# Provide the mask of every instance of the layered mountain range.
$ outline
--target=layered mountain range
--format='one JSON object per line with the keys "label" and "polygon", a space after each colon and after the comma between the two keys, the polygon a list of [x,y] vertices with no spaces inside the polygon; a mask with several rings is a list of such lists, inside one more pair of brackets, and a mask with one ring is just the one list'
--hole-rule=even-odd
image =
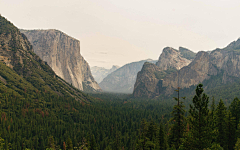
{"label": "layered mountain range", "polygon": [[[142,69],[138,74],[134,89],[133,96],[136,97],[143,97],[141,96],[152,98],[158,96],[162,94],[166,95],[170,95],[179,87],[183,89],[187,89],[200,83],[205,83],[205,90],[216,88],[218,84],[219,85],[233,83],[240,79],[240,39],[233,42],[226,47],[222,49],[217,49],[210,52],[211,53],[202,51],[198,52],[195,57],[192,61],[186,61],[182,60],[179,55],[172,53],[172,48],[167,48],[162,52],[168,54],[161,54],[159,60],[156,65],[152,64],[150,65],[145,63]],[[167,59],[161,56],[165,56],[170,53],[171,53],[173,59]],[[167,71],[172,68],[176,70],[168,74]],[[157,76],[157,74],[166,74],[163,76]],[[167,60],[162,62],[161,59]],[[183,62],[188,62],[184,64]],[[181,56],[184,57],[184,55]]]}
{"label": "layered mountain range", "polygon": [[57,75],[80,90],[90,92],[101,91],[101,89],[97,83],[94,79],[91,73],[90,68],[88,64],[85,59],[81,56],[80,51],[80,41],[69,36],[62,32],[57,30],[52,29],[50,30],[19,30],[24,34],[25,34],[28,39],[33,46],[33,50],[42,60],[47,62],[47,63],[53,70]]}
{"label": "layered mountain range", "polygon": [[99,83],[109,74],[113,72],[119,68],[119,66],[113,65],[112,68],[108,69],[101,67],[96,67],[98,66],[91,67],[91,72],[94,78],[97,82],[98,83]]}
{"label": "layered mountain range", "polygon": [[99,85],[102,89],[102,90],[106,92],[123,93],[131,93],[133,92],[134,84],[136,81],[137,74],[141,69],[144,63],[147,62],[155,63],[156,61],[154,60],[149,59],[140,61],[136,62],[133,62],[125,65],[119,68],[105,77],[101,83]]}

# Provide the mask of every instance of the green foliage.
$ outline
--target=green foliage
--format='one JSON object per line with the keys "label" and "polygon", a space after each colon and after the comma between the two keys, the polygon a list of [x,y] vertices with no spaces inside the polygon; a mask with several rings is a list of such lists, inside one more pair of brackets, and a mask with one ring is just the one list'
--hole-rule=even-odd
{"label": "green foliage", "polygon": [[72,140],[68,137],[67,141],[66,142],[66,150],[73,150],[73,145]]}
{"label": "green foliage", "polygon": [[206,149],[207,150],[224,150],[220,145],[220,144],[213,143],[211,147]]}
{"label": "green foliage", "polygon": [[221,99],[217,107],[216,112],[216,129],[218,130],[218,134],[216,138],[217,143],[220,143],[221,147],[227,148],[226,147],[227,143],[226,142],[226,137],[227,139],[226,134],[226,108],[222,100]]}
{"label": "green foliage", "polygon": [[2,16],[0,14],[0,34],[6,34],[7,35],[11,33],[14,33],[19,30],[9,21],[5,21],[7,20]]}
{"label": "green foliage", "polygon": [[159,149],[162,150],[166,150],[168,147],[167,141],[167,137],[164,129],[162,123],[160,123],[159,133],[158,138],[159,142],[158,140],[159,144]]}
{"label": "green foliage", "polygon": [[240,138],[238,138],[234,148],[234,150],[240,150]]}
{"label": "green foliage", "polygon": [[[236,131],[239,120],[239,100],[235,98],[230,107],[231,113],[227,110],[221,100],[216,111],[214,104],[208,111],[208,99],[207,95],[203,94],[203,89],[201,84],[197,86],[196,95],[188,104],[191,103],[186,126],[183,120],[185,114],[182,103],[177,98],[178,104],[177,106],[173,100],[163,100],[162,97],[154,100],[142,99],[132,99],[125,95],[115,94],[85,94],[70,85],[55,75],[51,68],[36,55],[34,54],[30,45],[26,44],[24,49],[20,44],[19,36],[28,42],[25,36],[18,34],[20,33],[16,27],[0,15],[0,33],[1,37],[8,36],[12,39],[8,42],[4,41],[0,41],[2,49],[10,53],[12,61],[13,69],[7,67],[4,63],[0,62],[0,134],[3,139],[0,138],[0,149],[7,149],[74,149],[168,149],[167,141],[174,143],[171,149],[201,149],[205,148],[220,149],[221,137],[225,136],[224,138],[228,140],[222,147],[231,150],[236,142],[235,149],[238,148],[237,136],[239,131]],[[239,92],[239,82],[226,86],[233,89],[233,93],[227,93],[228,89],[224,89],[220,82],[220,77],[217,76],[219,83],[213,84],[217,87],[219,96],[227,96],[229,100],[235,93]],[[167,71],[155,74],[159,79],[177,70],[167,70]],[[174,106],[173,117],[175,122],[169,121],[173,104]],[[177,134],[173,139],[171,133]],[[220,129],[220,121],[224,123]],[[166,126],[156,124],[160,122]],[[214,142],[214,136],[218,137]],[[217,92],[213,90],[209,92]]]}
{"label": "green foliage", "polygon": [[211,131],[209,117],[209,111],[208,107],[209,97],[204,93],[203,92],[203,85],[201,84],[199,84],[196,89],[196,94],[193,99],[193,105],[190,105],[190,109],[189,112],[190,116],[189,121],[191,130],[190,135],[191,139],[192,138],[191,143],[189,143],[192,147],[193,149],[197,149],[201,150],[205,148],[208,148],[211,144],[212,139],[211,138]]}
{"label": "green foliage", "polygon": [[[174,146],[175,148],[179,148],[179,147],[182,142],[183,134],[185,130],[185,116],[184,118],[185,112],[183,102],[180,100],[179,95],[179,91],[181,89],[176,90],[178,94],[178,95],[177,99],[176,96],[174,99],[178,102],[176,103],[178,104],[174,105],[172,113],[173,117],[170,121],[174,122],[173,123],[170,134],[169,139],[170,142],[169,143],[170,146]],[[184,97],[183,99],[185,99]]]}

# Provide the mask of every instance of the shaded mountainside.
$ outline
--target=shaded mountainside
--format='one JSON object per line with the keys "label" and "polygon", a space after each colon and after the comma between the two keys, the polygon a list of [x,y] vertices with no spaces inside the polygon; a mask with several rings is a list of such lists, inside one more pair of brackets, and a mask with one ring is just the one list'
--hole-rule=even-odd
{"label": "shaded mountainside", "polygon": [[163,90],[162,86],[162,82],[165,77],[170,74],[177,71],[176,69],[171,68],[166,70],[162,70],[156,65],[152,63],[145,62],[143,66],[141,71],[138,72],[136,82],[134,86],[133,96],[136,97],[146,97],[151,98],[157,96],[161,94],[160,92]]}
{"label": "shaded mountainside", "polygon": [[163,90],[162,85],[163,84],[162,79],[166,77],[168,75],[175,72],[183,67],[188,65],[191,61],[190,58],[191,58],[195,57],[194,53],[191,51],[185,48],[179,47],[179,51],[170,47],[167,47],[163,49],[162,53],[159,58],[159,59],[156,63],[156,65],[154,64],[145,63],[141,71],[138,73],[135,85],[134,86],[133,96],[136,97],[142,97],[142,96],[150,98],[160,95]]}
{"label": "shaded mountainside", "polygon": [[[193,60],[189,65],[183,67],[179,70],[170,74],[165,76],[161,81],[159,81],[155,88],[160,90],[151,95],[146,94],[142,92],[144,94],[134,95],[136,97],[146,96],[144,97],[154,97],[158,96],[162,94],[165,95],[169,95],[173,94],[174,90],[178,88],[178,86],[186,91],[192,92],[187,89],[195,86],[200,83],[204,83],[205,88],[206,92],[215,91],[214,89],[224,88],[231,87],[234,83],[239,83],[240,79],[240,49],[239,51],[240,40],[230,43],[226,48],[213,50],[211,53],[201,51],[197,53],[197,54]],[[136,88],[137,90],[141,88]],[[136,91],[133,92],[136,93]],[[140,81],[143,82],[145,81]]]}
{"label": "shaded mountainside", "polygon": [[[160,94],[159,91],[160,91],[159,88],[158,84],[160,79],[158,76],[159,73],[161,73],[161,70],[154,64],[147,62],[145,62],[143,66],[141,71],[137,73],[137,80],[134,86],[135,88],[134,87],[133,95],[134,97],[138,97],[138,95],[142,95],[143,91],[145,95],[156,95]],[[138,88],[140,89],[137,89]]]}
{"label": "shaded mountainside", "polygon": [[187,59],[190,60],[194,59],[196,55],[197,54],[188,49],[183,47],[179,47],[179,51],[182,57]]}
{"label": "shaded mountainside", "polygon": [[144,63],[146,62],[150,62],[155,63],[156,61],[149,59],[147,60],[143,60],[138,62],[134,62],[129,64],[127,64],[121,67],[107,76],[103,80],[99,85],[102,89],[102,90],[107,92],[122,93],[131,93],[133,92],[134,84],[136,80],[137,74],[141,69]]}
{"label": "shaded mountainside", "polygon": [[98,83],[100,83],[106,76],[119,68],[119,66],[113,65],[112,68],[108,69],[101,67],[96,67],[98,66],[91,67],[91,72],[94,78],[97,82]]}
{"label": "shaded mountainside", "polygon": [[1,60],[0,80],[1,92],[7,91],[11,91],[21,96],[26,95],[33,98],[37,95],[47,93],[45,92],[50,92],[52,95],[61,96],[74,98],[81,101],[88,101],[88,100],[85,94],[74,88],[67,83],[56,75],[52,69],[34,53],[31,45],[26,36],[19,31],[14,25],[1,16],[0,17],[0,62]]}
{"label": "shaded mountainside", "polygon": [[25,34],[33,46],[34,52],[44,61],[46,61],[56,74],[63,79],[77,88],[84,91],[89,92],[101,91],[101,90],[97,83],[92,76],[89,66],[85,59],[81,56],[80,51],[80,42],[77,40],[69,36],[62,32],[57,30],[52,29],[50,30],[19,30]]}

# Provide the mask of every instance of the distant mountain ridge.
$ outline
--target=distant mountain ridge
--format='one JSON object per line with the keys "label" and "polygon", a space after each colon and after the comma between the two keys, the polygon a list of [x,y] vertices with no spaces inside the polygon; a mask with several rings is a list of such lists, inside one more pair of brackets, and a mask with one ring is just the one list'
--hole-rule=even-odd
{"label": "distant mountain ridge", "polygon": [[108,69],[101,67],[96,67],[98,66],[91,67],[91,72],[94,78],[97,82],[98,83],[100,83],[106,76],[119,68],[119,66],[115,65],[113,65],[112,68]]}
{"label": "distant mountain ridge", "polygon": [[[183,89],[187,89],[200,83],[204,83],[206,91],[210,91],[223,85],[229,85],[229,83],[236,83],[240,81],[240,39],[237,40],[231,43],[226,47],[222,49],[217,49],[210,52],[211,53],[202,51],[198,52],[192,62],[178,70],[167,75],[161,79],[157,81],[145,80],[140,80],[147,76],[145,75],[141,76],[144,71],[143,69],[141,74],[140,72],[135,85],[141,85],[138,83],[142,83],[154,84],[156,90],[150,94],[147,93],[152,89],[139,86],[135,86],[133,94],[134,97],[149,97],[151,98],[162,95],[169,95],[173,94],[174,90],[178,88],[179,85]],[[142,90],[142,93],[137,91]]]}
{"label": "distant mountain ridge", "polygon": [[174,49],[170,47],[165,47],[167,48],[164,48],[156,64],[144,63],[144,64],[140,72],[138,72],[136,81],[134,85],[134,89],[133,94],[134,97],[150,97],[148,98],[154,97],[160,94],[163,89],[162,84],[162,80],[169,75],[186,66],[190,63],[192,58],[195,57],[195,53],[185,48],[180,47],[179,50]]}
{"label": "distant mountain ridge", "polygon": [[102,90],[106,92],[123,93],[132,93],[133,91],[135,80],[136,82],[137,72],[139,72],[140,71],[142,67],[145,62],[149,62],[156,63],[156,61],[151,59],[146,59],[148,60],[137,61],[139,62],[133,62],[125,65],[119,68],[113,72],[103,79],[103,80],[99,85],[102,89]]}
{"label": "distant mountain ridge", "polygon": [[88,92],[92,92],[101,91],[100,87],[94,79],[91,73],[90,68],[88,64],[85,59],[81,56],[80,51],[80,44],[79,40],[73,38],[58,30],[51,29],[49,30],[20,30],[29,40],[33,47],[34,52],[44,61],[46,61],[56,74],[80,90]]}

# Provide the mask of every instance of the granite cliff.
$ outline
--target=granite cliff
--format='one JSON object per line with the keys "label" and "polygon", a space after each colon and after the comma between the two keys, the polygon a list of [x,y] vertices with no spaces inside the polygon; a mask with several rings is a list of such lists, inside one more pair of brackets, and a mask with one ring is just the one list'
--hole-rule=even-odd
{"label": "granite cliff", "polygon": [[134,86],[133,96],[136,97],[147,97],[151,98],[160,95],[162,91],[162,90],[166,88],[162,86],[163,82],[163,79],[169,75],[176,72],[183,67],[188,65],[195,56],[195,53],[185,48],[180,47],[179,50],[174,49],[170,47],[167,47],[163,49],[162,53],[159,58],[159,59],[156,63],[156,65],[154,64],[145,63],[141,71],[139,73],[138,71],[136,82]]}
{"label": "granite cliff", "polygon": [[192,61],[183,57],[182,56],[181,52],[177,50],[170,47],[167,47],[163,49],[162,53],[159,58],[158,62],[155,64],[162,70],[166,70],[171,68],[178,69],[178,70],[185,66],[186,66]]}
{"label": "granite cliff", "polygon": [[90,92],[101,91],[101,89],[97,83],[94,79],[91,73],[90,68],[88,64],[85,59],[81,56],[80,51],[80,42],[77,40],[69,36],[62,32],[57,30],[52,29],[50,30],[21,30],[22,33],[26,35],[33,47],[34,52],[44,61],[50,66],[57,75],[80,90]]}
{"label": "granite cliff", "polygon": [[119,68],[119,66],[113,65],[112,68],[108,69],[101,67],[96,67],[98,66],[91,67],[91,72],[94,78],[97,82],[98,83],[100,83],[106,76]]}
{"label": "granite cliff", "polygon": [[140,71],[142,67],[145,62],[151,62],[155,63],[156,61],[149,59],[148,60],[144,60],[127,64],[119,68],[113,72],[103,79],[103,80],[99,85],[102,89],[102,90],[107,92],[122,93],[132,93],[133,91],[135,80],[136,82],[137,72],[139,72]]}
{"label": "granite cliff", "polygon": [[32,45],[24,34],[20,33],[19,29],[10,22],[0,15],[0,93],[4,93],[9,92],[14,95],[20,97],[19,101],[21,101],[25,98],[35,100],[37,97],[45,95],[47,93],[54,97],[55,96],[62,96],[67,98],[71,97],[81,101],[88,101],[86,95],[80,91],[76,89],[57,76],[48,64],[42,60],[39,56],[34,53]]}
{"label": "granite cliff", "polygon": [[[142,93],[136,91],[140,89],[144,89],[144,87],[135,87],[133,94],[135,97],[139,97],[143,96],[152,98],[158,96],[162,94],[167,95],[171,95],[177,87],[184,89],[190,88],[191,86],[195,86],[200,83],[204,83],[206,90],[210,89],[217,88],[217,86],[221,86],[223,84],[233,83],[239,80],[240,78],[240,39],[233,42],[226,47],[222,49],[217,49],[210,52],[198,52],[192,62],[178,70],[167,75],[162,78],[156,84],[156,81],[152,82],[157,86],[153,88],[158,90],[151,94],[147,94],[148,92],[147,90],[140,92]],[[139,77],[134,85],[138,85],[137,82],[149,82],[150,79],[146,80],[140,80],[144,77]],[[175,65],[168,65],[170,68]],[[168,66],[164,64],[163,66]],[[138,74],[143,74],[142,72]],[[135,93],[140,93],[136,95]],[[181,66],[181,63],[178,65]],[[161,65],[160,63],[157,65]]]}

